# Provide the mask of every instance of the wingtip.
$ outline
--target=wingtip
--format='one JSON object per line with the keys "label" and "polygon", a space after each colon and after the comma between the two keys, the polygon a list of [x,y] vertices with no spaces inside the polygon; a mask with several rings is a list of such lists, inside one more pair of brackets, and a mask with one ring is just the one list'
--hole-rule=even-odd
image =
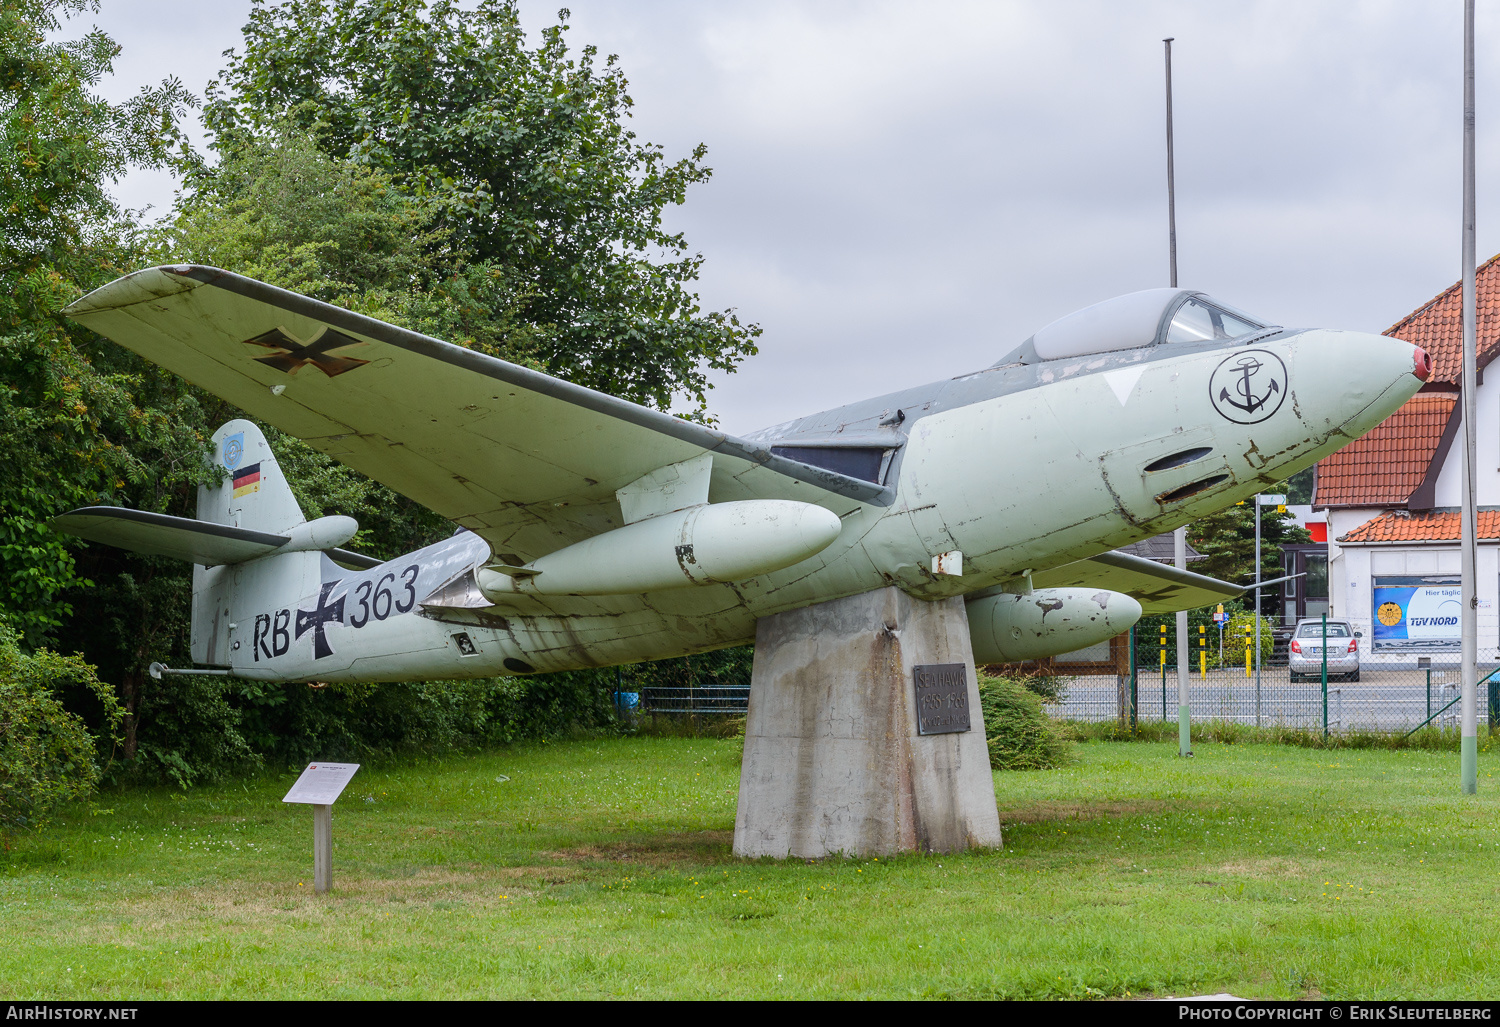
{"label": "wingtip", "polygon": [[61,312],[66,316],[77,319],[99,312],[123,307],[188,291],[208,282],[225,273],[219,269],[193,264],[176,264],[147,268],[128,274],[92,291],[65,307]]}

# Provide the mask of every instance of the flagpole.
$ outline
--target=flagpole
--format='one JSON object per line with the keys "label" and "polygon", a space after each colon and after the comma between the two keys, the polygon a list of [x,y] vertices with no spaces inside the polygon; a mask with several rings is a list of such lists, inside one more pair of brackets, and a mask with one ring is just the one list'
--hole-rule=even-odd
{"label": "flagpole", "polygon": [[1475,149],[1474,0],[1464,0],[1464,43],[1462,289],[1462,426],[1464,431],[1461,528],[1462,550],[1462,657],[1461,783],[1464,794],[1477,793],[1477,571],[1476,442],[1476,326]]}
{"label": "flagpole", "polygon": [[[1164,38],[1165,58],[1167,170],[1169,238],[1169,285],[1174,288],[1178,286],[1175,214],[1175,182],[1173,144],[1172,79],[1171,46],[1174,37]],[[1189,659],[1188,616],[1185,610],[1176,613],[1176,634],[1179,716],[1179,756],[1191,756],[1191,725],[1189,698]],[[1174,531],[1174,563],[1180,569],[1186,570],[1186,525]]]}

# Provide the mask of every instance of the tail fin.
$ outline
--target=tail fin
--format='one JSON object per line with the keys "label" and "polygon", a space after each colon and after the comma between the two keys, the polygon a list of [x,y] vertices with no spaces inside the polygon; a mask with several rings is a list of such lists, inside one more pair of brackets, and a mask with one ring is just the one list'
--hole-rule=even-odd
{"label": "tail fin", "polygon": [[216,486],[199,486],[197,516],[202,521],[274,534],[283,534],[293,527],[305,523],[305,518],[261,430],[249,420],[235,419],[220,427],[213,435],[214,459],[227,475]]}

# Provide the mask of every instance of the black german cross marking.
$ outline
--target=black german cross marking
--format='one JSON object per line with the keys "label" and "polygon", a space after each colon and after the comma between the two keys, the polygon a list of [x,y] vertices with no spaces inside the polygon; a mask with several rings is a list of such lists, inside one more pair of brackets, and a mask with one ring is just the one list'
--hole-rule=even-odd
{"label": "black german cross marking", "polygon": [[326,639],[324,625],[329,622],[344,623],[344,608],[346,596],[342,596],[331,605],[326,605],[328,596],[339,582],[337,580],[322,585],[316,609],[312,611],[297,610],[294,638],[299,639],[307,630],[312,629],[314,633],[314,659],[319,659],[332,654],[333,650]]}
{"label": "black german cross marking", "polygon": [[280,351],[274,354],[253,359],[291,375],[306,364],[312,364],[328,376],[333,377],[368,363],[366,360],[336,355],[331,351],[350,346],[360,346],[366,344],[331,328],[325,328],[310,342],[305,344],[293,338],[281,328],[276,328],[244,342]]}

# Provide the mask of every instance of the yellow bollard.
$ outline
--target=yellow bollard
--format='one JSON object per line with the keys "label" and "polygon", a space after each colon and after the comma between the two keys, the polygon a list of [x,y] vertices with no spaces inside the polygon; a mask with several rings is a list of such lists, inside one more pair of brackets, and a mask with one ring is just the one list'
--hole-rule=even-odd
{"label": "yellow bollard", "polygon": [[1206,631],[1205,626],[1199,625],[1200,661],[1200,676],[1206,677]]}
{"label": "yellow bollard", "polygon": [[1248,680],[1252,675],[1252,650],[1251,627],[1248,623],[1245,627],[1245,675]]}
{"label": "yellow bollard", "polygon": [[1165,668],[1166,664],[1167,636],[1167,627],[1163,624],[1160,628],[1160,663],[1162,668]]}

